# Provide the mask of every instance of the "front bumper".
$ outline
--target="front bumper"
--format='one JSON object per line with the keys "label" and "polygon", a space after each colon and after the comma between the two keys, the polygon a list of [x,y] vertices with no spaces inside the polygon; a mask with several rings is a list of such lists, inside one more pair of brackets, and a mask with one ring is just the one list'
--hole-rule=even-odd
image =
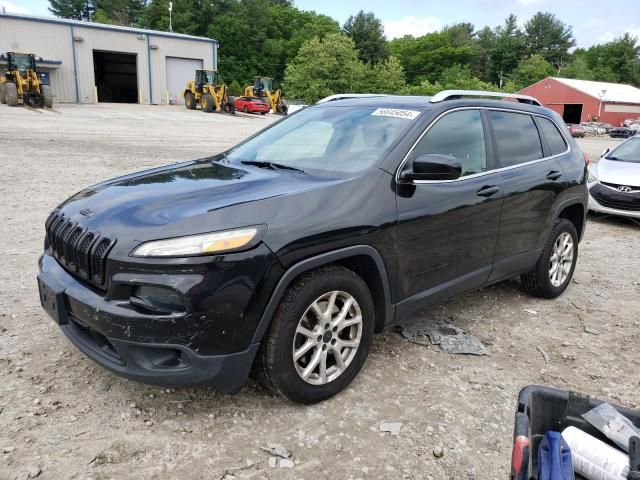
{"label": "front bumper", "polygon": [[588,208],[589,210],[595,212],[612,215],[623,216],[633,218],[640,218],[640,211],[633,211],[614,208],[604,206],[599,203],[589,193]]}
{"label": "front bumper", "polygon": [[[150,282],[157,278],[176,288],[185,299],[187,311],[161,315],[137,310],[126,298],[118,298],[117,292],[126,288],[127,277],[114,275],[108,291],[104,292],[91,287],[64,269],[52,256],[45,253],[40,259],[38,281],[42,306],[76,347],[97,363],[122,376],[145,383],[165,385],[186,385],[205,384],[223,392],[237,391],[246,381],[260,343],[251,342],[257,323],[257,317],[248,310],[247,305],[255,305],[261,314],[261,296],[242,295],[241,285],[250,285],[261,291],[267,289],[257,277],[252,283],[248,276],[240,277],[234,288],[234,278],[226,278],[213,282],[221,273],[218,268],[227,269],[242,262],[242,253],[230,259],[212,262],[203,275],[193,275],[194,271],[163,275],[137,273],[134,281]],[[255,262],[261,255],[252,255],[253,271],[260,272]],[[271,269],[267,260],[260,277],[266,275]],[[220,296],[227,301],[220,305]],[[228,295],[230,285],[234,295]]]}

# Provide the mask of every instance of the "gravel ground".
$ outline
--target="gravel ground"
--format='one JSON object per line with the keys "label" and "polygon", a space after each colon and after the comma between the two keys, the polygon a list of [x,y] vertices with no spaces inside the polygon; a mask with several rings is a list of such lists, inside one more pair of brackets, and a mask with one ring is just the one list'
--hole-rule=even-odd
{"label": "gravel ground", "polygon": [[[84,186],[115,175],[220,151],[272,121],[272,117],[206,115],[168,107],[120,106],[58,106],[52,113],[0,107],[1,219],[0,258],[0,478],[88,479],[153,478],[182,479],[314,479],[318,478],[453,479],[506,479],[509,470],[514,408],[518,391],[527,384],[540,383],[580,391],[634,407],[640,407],[639,313],[640,271],[637,240],[640,227],[628,220],[590,216],[574,281],[562,298],[552,301],[537,300],[523,293],[515,280],[464,295],[422,313],[429,318],[446,320],[477,335],[492,350],[489,357],[452,356],[427,347],[403,342],[395,332],[376,335],[368,363],[350,388],[333,399],[312,407],[293,405],[251,384],[234,396],[220,395],[209,389],[164,389],[123,380],[94,364],[73,347],[39,307],[35,278],[46,216],[61,201]],[[275,462],[261,447],[270,443],[281,444],[291,452],[295,466]],[[614,140],[588,138],[580,142],[593,159]],[[402,422],[398,436],[379,431],[381,421]],[[538,347],[549,356],[546,362]]]}

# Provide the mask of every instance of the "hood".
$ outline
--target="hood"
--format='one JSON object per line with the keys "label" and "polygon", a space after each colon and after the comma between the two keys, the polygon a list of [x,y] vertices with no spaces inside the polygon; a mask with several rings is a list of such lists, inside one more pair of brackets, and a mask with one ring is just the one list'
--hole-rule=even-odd
{"label": "hood", "polygon": [[609,160],[602,158],[594,167],[593,173],[600,182],[610,183],[629,186],[640,187],[640,163],[626,162],[613,160]]}
{"label": "hood", "polygon": [[341,182],[342,180],[322,178],[291,171],[262,169],[257,167],[219,163],[207,158],[146,171],[114,179],[83,190],[70,198],[59,207],[63,214],[91,229],[120,238],[125,237],[134,242],[199,233],[249,225],[243,221],[260,219],[259,223],[268,223],[269,219],[256,213],[260,202],[269,198],[291,195]]}

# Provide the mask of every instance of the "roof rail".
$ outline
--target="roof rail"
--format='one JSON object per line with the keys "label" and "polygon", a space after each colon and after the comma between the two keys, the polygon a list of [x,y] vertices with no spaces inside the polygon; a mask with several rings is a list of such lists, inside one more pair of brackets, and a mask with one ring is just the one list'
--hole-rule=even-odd
{"label": "roof rail", "polygon": [[447,100],[459,99],[463,97],[487,97],[510,98],[514,98],[519,102],[538,106],[542,106],[539,100],[533,97],[525,95],[502,92],[494,92],[474,90],[444,90],[431,97],[430,102],[435,103]]}

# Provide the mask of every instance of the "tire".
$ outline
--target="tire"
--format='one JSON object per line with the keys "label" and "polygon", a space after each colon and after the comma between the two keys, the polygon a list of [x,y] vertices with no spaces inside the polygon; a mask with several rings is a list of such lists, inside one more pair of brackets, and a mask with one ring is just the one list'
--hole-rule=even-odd
{"label": "tire", "polygon": [[41,91],[44,98],[44,106],[47,108],[53,108],[53,93],[50,85],[42,85],[41,87]]}
{"label": "tire", "polygon": [[186,108],[190,110],[195,110],[196,108],[197,103],[195,99],[195,95],[191,92],[186,92],[184,96]]}
{"label": "tire", "polygon": [[[373,300],[365,282],[355,272],[340,266],[327,266],[301,275],[285,293],[275,314],[269,331],[263,342],[258,359],[262,380],[270,389],[294,402],[308,404],[319,402],[336,394],[348,386],[361,369],[369,352],[374,331],[375,315]],[[341,329],[337,327],[325,329],[334,322],[340,322],[338,313],[342,310],[349,324]],[[318,320],[322,311],[329,312],[330,298],[334,298],[331,319]],[[294,360],[294,351],[310,344],[297,361]],[[344,308],[349,299],[353,300],[345,313]],[[341,346],[341,340],[355,345]],[[325,367],[323,377],[321,366],[323,359]],[[343,365],[338,364],[338,351]],[[306,369],[308,372],[306,378],[302,378]],[[315,303],[319,309],[311,308]]]}
{"label": "tire", "polygon": [[18,97],[17,88],[15,84],[11,83],[7,83],[5,86],[5,96],[6,102],[8,106],[18,106]]}
{"label": "tire", "polygon": [[[534,268],[529,272],[521,276],[522,283],[525,290],[535,296],[548,299],[556,298],[563,293],[570,283],[576,266],[578,253],[578,236],[574,224],[567,219],[559,218],[554,225],[540,257]],[[556,249],[561,249],[564,241],[569,237],[572,244],[571,254],[562,254],[557,261],[557,269],[553,270],[553,261],[556,256]],[[558,270],[561,271],[556,278],[553,272]],[[569,241],[567,240],[565,251]],[[571,264],[567,265],[570,259]]]}
{"label": "tire", "polygon": [[5,104],[7,103],[5,95],[5,83],[0,83],[0,104]]}
{"label": "tire", "polygon": [[201,107],[204,112],[209,113],[213,112],[215,108],[214,102],[212,96],[209,94],[203,94],[200,99],[200,101]]}
{"label": "tire", "polygon": [[265,115],[267,113],[265,112],[260,112],[261,115]]}

